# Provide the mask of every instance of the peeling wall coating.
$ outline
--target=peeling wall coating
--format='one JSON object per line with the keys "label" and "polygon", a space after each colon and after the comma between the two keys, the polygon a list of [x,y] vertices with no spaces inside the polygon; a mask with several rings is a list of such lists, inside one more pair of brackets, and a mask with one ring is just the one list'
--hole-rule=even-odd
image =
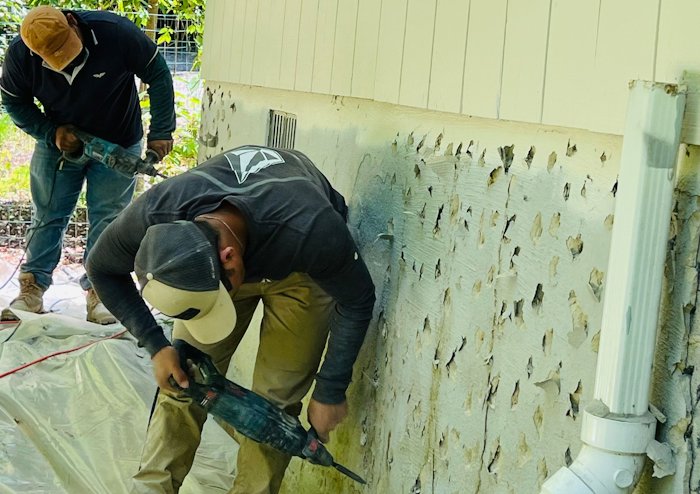
{"label": "peeling wall coating", "polygon": [[[350,394],[351,414],[329,445],[338,460],[369,480],[364,490],[339,476],[293,460],[283,492],[404,493],[535,493],[546,478],[575,457],[579,449],[580,414],[592,395],[616,191],[622,137],[561,128],[503,122],[413,109],[357,99],[295,93],[230,84],[209,83],[205,97],[200,147],[202,160],[239,144],[265,144],[268,112],[272,108],[297,115],[296,147],[313,159],[349,201],[351,225],[378,288],[378,301],[368,337],[356,367]],[[698,358],[695,313],[700,180],[696,171],[700,160],[696,147],[683,147],[682,164],[669,248],[652,402],[665,419],[658,437],[671,443],[680,472],[658,481],[649,466],[637,493],[699,492],[700,476],[692,464],[699,435],[692,426],[698,403],[694,370]]]}

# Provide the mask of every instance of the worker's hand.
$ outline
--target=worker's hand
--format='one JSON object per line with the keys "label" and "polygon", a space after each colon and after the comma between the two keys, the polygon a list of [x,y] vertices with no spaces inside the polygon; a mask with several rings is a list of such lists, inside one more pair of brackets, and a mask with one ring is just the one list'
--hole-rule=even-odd
{"label": "worker's hand", "polygon": [[162,389],[175,393],[178,391],[168,381],[171,375],[181,388],[187,388],[189,384],[187,375],[181,367],[179,357],[177,351],[171,346],[166,346],[157,352],[152,358],[153,369],[157,384]]}
{"label": "worker's hand", "polygon": [[348,410],[347,402],[345,401],[339,404],[327,404],[321,403],[311,398],[309,404],[307,413],[309,423],[313,426],[317,433],[320,440],[325,443],[329,442],[330,438],[329,433],[339,424],[340,424],[347,414]]}
{"label": "worker's hand", "polygon": [[73,132],[75,127],[71,125],[63,125],[56,128],[55,139],[55,143],[59,150],[71,154],[80,151],[82,143],[79,139]]}
{"label": "worker's hand", "polygon": [[147,142],[147,148],[152,150],[156,152],[161,160],[168,154],[172,151],[173,147],[173,139],[169,140],[153,140]]}

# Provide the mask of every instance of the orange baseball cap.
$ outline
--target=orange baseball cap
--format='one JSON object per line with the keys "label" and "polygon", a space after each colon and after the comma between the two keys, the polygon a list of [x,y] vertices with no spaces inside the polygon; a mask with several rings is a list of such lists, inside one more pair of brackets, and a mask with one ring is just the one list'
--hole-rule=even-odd
{"label": "orange baseball cap", "polygon": [[76,32],[68,23],[66,16],[59,10],[53,7],[45,5],[31,9],[21,24],[20,34],[22,39],[29,49],[37,54],[49,65],[56,70],[62,70],[79,55],[83,47],[82,43]]}

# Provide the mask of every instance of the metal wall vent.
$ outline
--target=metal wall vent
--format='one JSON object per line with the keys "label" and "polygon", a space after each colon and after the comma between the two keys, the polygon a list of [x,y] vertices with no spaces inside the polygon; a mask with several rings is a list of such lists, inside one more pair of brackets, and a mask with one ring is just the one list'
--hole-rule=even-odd
{"label": "metal wall vent", "polygon": [[290,149],[294,148],[296,128],[296,116],[292,114],[276,110],[270,110],[269,115],[269,123],[267,143],[267,147],[272,147]]}

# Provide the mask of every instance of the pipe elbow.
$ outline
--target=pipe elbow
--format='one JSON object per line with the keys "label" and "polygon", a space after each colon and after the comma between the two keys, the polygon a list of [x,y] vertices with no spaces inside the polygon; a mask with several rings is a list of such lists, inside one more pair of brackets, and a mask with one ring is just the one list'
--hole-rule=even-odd
{"label": "pipe elbow", "polygon": [[542,485],[541,494],[630,494],[639,479],[646,459],[646,447],[653,440],[656,421],[650,413],[635,417],[598,416],[587,410],[584,414],[581,437],[584,444],[575,461],[568,467],[563,467]]}
{"label": "pipe elbow", "polygon": [[575,461],[568,467],[563,467],[542,485],[541,494],[626,494],[630,493],[638,481],[645,463],[646,455],[642,454],[622,454],[601,450],[585,444]]}

